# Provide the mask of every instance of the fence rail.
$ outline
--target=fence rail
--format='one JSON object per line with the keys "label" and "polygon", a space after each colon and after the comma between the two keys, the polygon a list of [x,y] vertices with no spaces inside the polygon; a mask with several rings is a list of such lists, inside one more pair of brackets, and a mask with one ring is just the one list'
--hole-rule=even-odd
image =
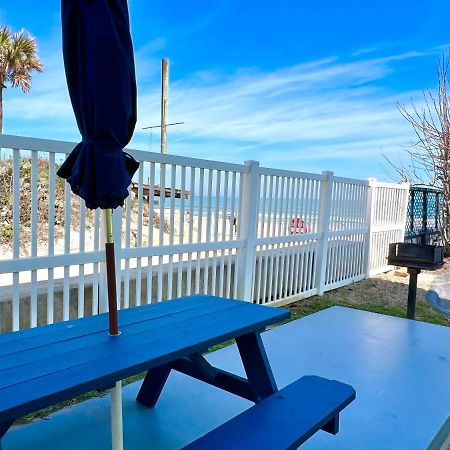
{"label": "fence rail", "polygon": [[[353,282],[388,268],[386,264],[388,242],[403,240],[402,232],[405,227],[408,186],[337,177],[331,172],[314,174],[260,167],[258,162],[248,161],[241,165],[133,150],[127,150],[141,163],[125,206],[114,211],[113,217],[116,246],[118,306],[124,308],[194,293],[206,293],[238,298],[263,304],[281,305]],[[4,332],[96,313],[107,309],[100,212],[86,209],[83,201],[71,193],[69,186],[54,174],[75,144],[71,143],[3,135],[0,139],[1,198],[9,199],[1,225],[0,286],[0,331]]]}

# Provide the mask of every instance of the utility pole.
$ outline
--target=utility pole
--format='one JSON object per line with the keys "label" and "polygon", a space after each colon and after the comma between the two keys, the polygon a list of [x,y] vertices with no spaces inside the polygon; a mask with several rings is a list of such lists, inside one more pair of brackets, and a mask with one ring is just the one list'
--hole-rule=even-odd
{"label": "utility pole", "polygon": [[160,125],[154,125],[141,128],[144,130],[156,128],[161,128],[161,153],[166,155],[167,151],[167,127],[171,126],[184,124],[186,122],[181,122],[167,123],[168,119],[168,97],[169,75],[169,60],[166,58],[162,58],[161,63],[161,69],[162,67],[161,76],[161,121]]}
{"label": "utility pole", "polygon": [[168,104],[168,95],[169,73],[169,60],[166,58],[162,58],[162,79],[161,102],[161,153],[163,154],[167,153],[167,126]]}
{"label": "utility pole", "polygon": [[[166,123],[165,126],[166,129],[171,126],[180,125],[184,124],[185,123],[184,121],[182,122]],[[143,127],[142,130],[145,130],[157,128],[162,128],[162,125],[153,125],[151,126]],[[161,153],[163,153],[162,149],[161,148]],[[151,144],[150,146],[150,152],[151,150]],[[162,132],[161,133],[162,135]]]}

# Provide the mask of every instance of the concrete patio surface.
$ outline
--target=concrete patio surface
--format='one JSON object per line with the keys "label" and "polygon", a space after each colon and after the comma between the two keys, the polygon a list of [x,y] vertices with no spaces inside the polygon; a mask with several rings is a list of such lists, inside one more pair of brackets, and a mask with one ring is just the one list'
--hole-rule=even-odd
{"label": "concrete patio surface", "polygon": [[[333,307],[273,329],[263,334],[263,338],[276,380],[280,388],[306,374],[313,374],[342,381],[356,388],[357,398],[341,415],[341,430],[336,437],[320,431],[301,448],[312,450],[404,450],[439,449],[450,430],[450,340],[450,328],[340,307]],[[155,409],[149,410],[137,404],[134,399],[139,387],[137,382],[124,388],[124,437],[126,450],[178,449],[250,406],[249,402],[178,373],[172,373]],[[76,450],[108,450],[110,445],[109,396],[75,405],[29,425],[13,427],[3,439],[3,450]],[[208,359],[217,366],[243,375],[243,369],[235,345],[208,355]]]}

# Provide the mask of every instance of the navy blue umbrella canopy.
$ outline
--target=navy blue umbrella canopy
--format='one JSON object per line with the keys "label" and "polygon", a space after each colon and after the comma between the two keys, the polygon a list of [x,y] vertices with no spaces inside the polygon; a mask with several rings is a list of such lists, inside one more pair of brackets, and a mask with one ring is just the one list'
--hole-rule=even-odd
{"label": "navy blue umbrella canopy", "polygon": [[130,32],[127,0],[62,0],[62,21],[63,53],[68,89],[82,140],[74,149],[57,172],[59,176],[66,179],[71,186],[73,192],[84,199],[88,208],[94,209],[98,208],[109,209],[121,206],[128,195],[128,187],[139,163],[123,150],[132,137],[136,122],[136,85],[133,50]]}

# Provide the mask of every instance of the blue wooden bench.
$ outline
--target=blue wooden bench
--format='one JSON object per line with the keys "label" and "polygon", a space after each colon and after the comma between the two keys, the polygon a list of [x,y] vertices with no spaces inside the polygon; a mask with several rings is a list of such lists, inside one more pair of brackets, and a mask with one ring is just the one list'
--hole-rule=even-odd
{"label": "blue wooden bench", "polygon": [[296,449],[320,429],[333,434],[337,433],[339,429],[339,413],[356,398],[355,390],[349,385],[336,381],[314,376],[305,376],[261,401],[252,407],[200,438],[185,447],[184,450],[248,450]]}

